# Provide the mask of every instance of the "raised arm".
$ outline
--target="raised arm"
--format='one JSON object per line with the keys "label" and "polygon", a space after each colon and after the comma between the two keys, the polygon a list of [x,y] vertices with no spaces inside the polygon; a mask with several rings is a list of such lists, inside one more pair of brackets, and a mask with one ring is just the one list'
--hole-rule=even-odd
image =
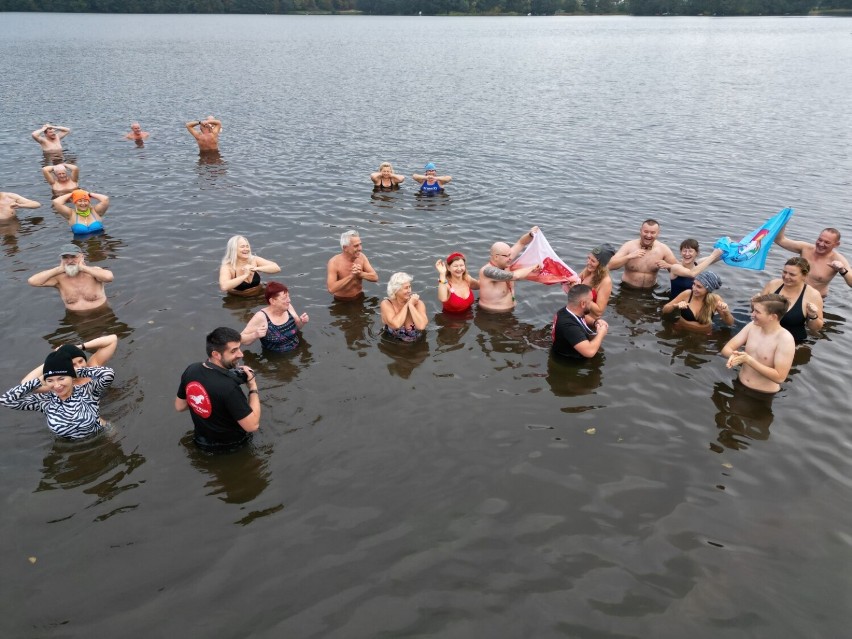
{"label": "raised arm", "polygon": [[200,137],[200,132],[195,129],[196,126],[200,125],[201,121],[200,120],[196,121],[186,122],[186,128],[196,140]]}
{"label": "raised arm", "polygon": [[28,284],[37,287],[55,287],[57,283],[56,277],[60,274],[64,272],[64,267],[61,263],[59,266],[48,269],[33,275],[28,280]]}
{"label": "raised arm", "polygon": [[452,177],[448,175],[444,175],[446,176],[437,176],[436,179],[442,186],[447,183],[449,183],[452,179]]}
{"label": "raised arm", "polygon": [[51,125],[46,124],[41,127],[31,132],[31,136],[35,141],[41,144],[41,134],[43,134],[46,128],[47,128]]}
{"label": "raised arm", "polygon": [[113,356],[117,348],[118,340],[118,336],[114,334],[109,334],[90,340],[81,343],[81,350],[93,352],[92,356],[88,360],[88,366],[104,366]]}
{"label": "raised arm", "polygon": [[276,263],[270,260],[265,259],[258,256],[254,256],[254,270],[268,274],[275,274],[280,272],[281,270],[280,266]]}
{"label": "raised arm", "polygon": [[49,185],[53,186],[56,181],[53,164],[42,168],[43,177]]}
{"label": "raised arm", "polygon": [[92,266],[87,265],[84,261],[80,261],[80,272],[88,274],[95,278],[96,281],[103,283],[108,283],[113,281],[114,275],[111,271],[100,267]]}
{"label": "raised arm", "polygon": [[806,287],[804,302],[805,302],[806,328],[814,332],[821,330],[824,324],[823,305],[823,299],[819,292],[811,286]]}
{"label": "raised arm", "polygon": [[62,139],[70,133],[71,129],[67,127],[55,125],[51,128],[58,132],[59,139]]}
{"label": "raised arm", "polygon": [[412,177],[414,180],[421,184],[426,181],[426,176],[421,174],[413,174]]}
{"label": "raised arm", "polygon": [[250,345],[267,334],[268,327],[268,323],[265,315],[261,312],[257,312],[249,321],[241,333],[241,344],[246,345]]}
{"label": "raised arm", "polygon": [[56,213],[57,213],[68,219],[74,214],[74,210],[66,205],[66,202],[71,198],[71,193],[59,196],[52,200],[52,207]]}
{"label": "raised arm", "polygon": [[516,242],[510,250],[510,259],[515,260],[525,247],[531,243],[534,237],[534,235],[540,231],[539,226],[533,226],[530,230],[522,235]]}
{"label": "raised arm", "polygon": [[91,198],[98,200],[98,204],[94,205],[93,209],[98,215],[103,216],[105,215],[110,205],[110,198],[104,194],[100,194],[92,192],[89,192],[90,199]]}
{"label": "raised arm", "polygon": [[7,196],[9,196],[13,201],[11,205],[13,209],[21,208],[32,209],[40,208],[42,206],[39,202],[25,198],[17,194],[7,192]]}
{"label": "raised arm", "polygon": [[796,253],[801,254],[803,250],[809,247],[809,243],[802,241],[798,241],[790,239],[785,236],[786,224],[785,224],[778,233],[775,238],[774,243],[789,251]]}
{"label": "raised arm", "polygon": [[65,163],[66,169],[70,169],[70,175],[71,179],[75,182],[79,182],[79,168],[77,165],[69,163]]}

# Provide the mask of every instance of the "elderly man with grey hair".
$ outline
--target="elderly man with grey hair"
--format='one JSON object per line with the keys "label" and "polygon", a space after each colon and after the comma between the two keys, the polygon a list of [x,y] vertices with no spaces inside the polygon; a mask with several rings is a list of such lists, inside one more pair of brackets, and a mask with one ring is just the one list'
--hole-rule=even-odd
{"label": "elderly man with grey hair", "polygon": [[363,294],[362,281],[378,282],[378,275],[372,267],[367,257],[362,253],[362,242],[357,231],[351,230],[341,234],[340,241],[342,252],[334,256],[328,261],[327,270],[327,288],[336,300],[349,301],[359,299]]}
{"label": "elderly man with grey hair", "polygon": [[28,279],[29,285],[37,287],[56,287],[67,310],[74,311],[88,311],[101,307],[107,303],[104,284],[114,281],[112,272],[103,268],[86,265],[81,248],[73,244],[66,244],[59,250],[60,262],[58,266],[39,272]]}

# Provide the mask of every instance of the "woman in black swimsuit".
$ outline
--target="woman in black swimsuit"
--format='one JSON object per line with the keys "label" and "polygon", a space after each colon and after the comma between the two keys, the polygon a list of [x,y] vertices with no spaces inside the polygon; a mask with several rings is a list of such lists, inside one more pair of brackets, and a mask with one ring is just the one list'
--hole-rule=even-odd
{"label": "woman in black swimsuit", "polygon": [[275,274],[281,270],[277,264],[271,261],[252,254],[249,242],[245,237],[237,235],[229,239],[226,252],[220,267],[219,282],[220,289],[225,292],[244,297],[260,295],[263,291],[259,273]]}
{"label": "woman in black swimsuit", "polygon": [[374,190],[381,191],[389,191],[398,190],[400,185],[405,179],[403,175],[394,173],[393,167],[390,162],[382,162],[379,167],[378,171],[371,174],[370,177],[374,185]]}
{"label": "woman in black swimsuit", "polygon": [[790,305],[787,311],[780,321],[781,325],[793,335],[796,345],[806,340],[808,330],[819,331],[824,323],[822,297],[816,289],[806,283],[806,278],[810,270],[809,262],[801,257],[794,257],[787,260],[782,270],[782,277],[771,281],[765,286],[760,294],[776,293],[785,297]]}
{"label": "woman in black swimsuit", "polygon": [[718,313],[722,321],[728,326],[733,326],[734,318],[728,306],[721,297],[713,292],[721,286],[721,280],[714,272],[706,271],[695,276],[691,289],[685,290],[663,307],[663,315],[673,313],[676,309],[680,309],[680,316],[676,319],[675,327],[693,332],[704,333],[710,333],[712,329],[713,314]]}

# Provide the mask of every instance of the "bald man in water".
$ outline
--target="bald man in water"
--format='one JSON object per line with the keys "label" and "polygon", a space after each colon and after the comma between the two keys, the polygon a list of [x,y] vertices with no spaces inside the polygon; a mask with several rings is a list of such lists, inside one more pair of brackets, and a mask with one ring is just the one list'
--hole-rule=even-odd
{"label": "bald man in water", "polygon": [[16,218],[16,209],[20,208],[33,209],[41,207],[40,203],[23,197],[15,193],[7,192],[0,192],[0,222],[7,221]]}
{"label": "bald man in water", "polygon": [[125,136],[125,139],[134,141],[138,146],[142,146],[145,140],[149,137],[149,133],[142,130],[141,126],[137,121],[130,124],[131,131]]}
{"label": "bald man in water", "polygon": [[511,247],[506,243],[500,241],[492,245],[490,253],[490,262],[480,269],[479,276],[480,290],[479,307],[491,311],[503,312],[513,310],[515,306],[514,281],[526,278],[529,274],[541,272],[541,264],[510,271],[509,266],[533,240],[535,234],[539,232],[539,227],[535,226],[526,233]]}

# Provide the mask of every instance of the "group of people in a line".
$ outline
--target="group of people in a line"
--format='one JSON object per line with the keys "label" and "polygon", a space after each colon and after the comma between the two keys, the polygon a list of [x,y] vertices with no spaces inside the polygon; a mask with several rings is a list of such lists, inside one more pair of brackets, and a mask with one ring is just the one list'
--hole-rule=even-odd
{"label": "group of people in a line", "polygon": [[[254,254],[245,236],[230,237],[218,272],[221,291],[242,297],[264,296],[267,305],[255,312],[242,331],[221,327],[207,335],[207,361],[189,366],[182,376],[175,403],[178,412],[190,408],[198,446],[216,451],[240,446],[259,427],[261,409],[255,371],[241,364],[242,348],[259,341],[264,350],[288,353],[299,346],[299,333],[310,318],[294,309],[287,286],[277,281],[263,282],[260,276],[280,273],[279,264]],[[659,238],[660,224],[651,218],[641,223],[639,237],[625,242],[619,249],[605,242],[589,251],[583,270],[563,283],[567,302],[552,319],[553,356],[577,360],[596,356],[610,328],[604,317],[613,289],[611,271],[623,268],[622,288],[654,289],[660,269],[670,272],[670,301],[663,306],[663,316],[674,316],[675,326],[691,332],[710,333],[715,316],[728,327],[735,325],[732,311],[718,292],[722,279],[708,268],[723,256],[719,248],[698,262],[699,244],[691,238],[680,244],[680,261]],[[852,288],[849,262],[836,250],[840,243],[840,231],[827,227],[814,244],[791,240],[781,230],[774,242],[799,255],[785,262],[781,278],[770,281],[751,301],[751,321],[722,348],[730,367],[740,367],[738,381],[753,392],[775,394],[789,373],[796,344],[823,327],[823,302],[832,279],[838,275]],[[81,440],[104,428],[98,401],[114,378],[113,370],[105,366],[117,347],[117,337],[109,334],[87,344],[66,344],[49,353],[43,364],[0,397],[0,404],[11,408],[45,412],[50,429],[60,437]],[[438,279],[436,295],[444,314],[468,313],[476,303],[482,312],[501,313],[513,311],[516,303],[515,282],[540,275],[543,264],[513,265],[541,230],[535,225],[513,244],[495,241],[476,278],[468,272],[466,256],[458,250],[435,262]],[[108,303],[104,286],[114,279],[110,270],[87,265],[82,250],[73,243],[60,248],[59,265],[30,276],[31,286],[56,288],[68,311],[88,311]],[[110,198],[79,189],[79,167],[61,162],[42,169],[54,195],[53,209],[66,218],[76,235],[100,230]],[[397,271],[388,280],[386,297],[380,303],[382,330],[386,338],[409,343],[421,339],[430,321],[425,303],[412,287],[412,276]],[[364,298],[364,282],[378,283],[379,277],[364,252],[360,233],[351,229],[340,236],[341,252],[327,260],[326,288],[336,301],[357,302]],[[216,151],[222,122],[213,117],[185,123],[202,153]],[[71,129],[47,124],[31,134],[47,154],[61,153],[61,140]],[[440,193],[452,177],[438,175],[434,164],[428,163],[423,175],[413,174],[423,193]],[[377,190],[395,190],[405,179],[386,161],[370,177]],[[15,208],[36,208],[40,204],[12,193],[0,193],[0,217],[14,215]],[[142,145],[149,135],[135,122],[125,137]]]}

